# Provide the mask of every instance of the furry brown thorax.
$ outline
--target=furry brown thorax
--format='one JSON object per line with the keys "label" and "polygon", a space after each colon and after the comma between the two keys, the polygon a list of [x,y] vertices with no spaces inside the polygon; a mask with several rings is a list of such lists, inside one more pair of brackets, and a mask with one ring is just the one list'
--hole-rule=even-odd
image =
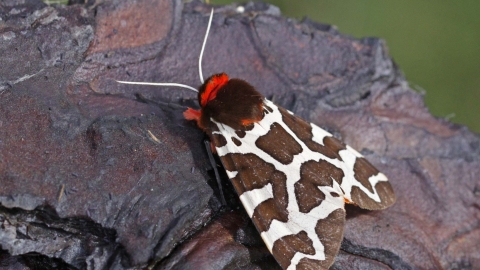
{"label": "furry brown thorax", "polygon": [[264,98],[255,88],[245,81],[240,79],[229,79],[225,73],[222,73],[213,75],[206,80],[204,84],[200,86],[198,96],[199,103],[201,110],[194,110],[190,108],[184,112],[185,119],[196,120],[199,127],[206,131],[208,130],[212,119],[218,122],[229,126],[236,130],[243,130],[251,124],[260,121],[263,117],[263,104]]}

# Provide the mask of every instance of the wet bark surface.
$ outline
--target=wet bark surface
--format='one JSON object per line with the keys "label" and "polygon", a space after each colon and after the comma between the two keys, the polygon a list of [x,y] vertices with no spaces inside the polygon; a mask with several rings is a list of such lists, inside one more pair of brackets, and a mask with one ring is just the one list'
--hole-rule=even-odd
{"label": "wet bark surface", "polygon": [[[198,2],[167,1],[107,1],[82,5],[50,6],[33,1],[3,1],[0,5],[0,266],[13,269],[65,268],[78,269],[119,269],[151,267],[158,269],[279,269],[236,197],[225,173],[221,175],[228,203],[221,205],[214,175],[203,144],[204,135],[194,124],[183,119],[182,112],[187,106],[198,107],[195,93],[175,88],[121,85],[114,80],[181,83],[198,87],[198,58],[211,7]],[[480,139],[466,128],[432,116],[425,107],[422,96],[411,90],[401,72],[389,56],[384,41],[375,38],[355,39],[341,34],[333,27],[306,20],[300,22],[282,17],[276,7],[258,3],[245,5],[242,13],[235,6],[217,7],[203,60],[203,76],[222,72],[248,81],[269,99],[329,131],[359,151],[389,177],[397,196],[397,203],[384,211],[367,211],[348,206],[344,243],[332,269],[480,269],[480,254],[477,246],[480,241]]]}

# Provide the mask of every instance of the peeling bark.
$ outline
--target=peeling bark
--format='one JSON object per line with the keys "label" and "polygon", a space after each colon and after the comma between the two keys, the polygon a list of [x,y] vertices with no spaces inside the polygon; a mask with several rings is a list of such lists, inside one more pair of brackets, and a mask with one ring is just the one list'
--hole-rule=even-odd
{"label": "peeling bark", "polygon": [[[222,177],[230,211],[221,207],[211,169],[202,143],[203,135],[193,124],[182,119],[184,106],[196,106],[196,94],[177,89],[118,85],[115,80],[183,83],[194,86],[199,85],[197,62],[211,7],[198,2],[140,0],[136,1],[104,1],[93,5],[47,6],[39,1],[3,1],[0,5],[0,218],[0,260],[2,265],[30,269],[59,267],[72,269],[137,268],[151,266],[155,269],[269,269],[278,268],[240,204],[226,176]],[[466,128],[432,116],[425,107],[422,96],[411,89],[388,53],[383,41],[375,38],[356,39],[340,34],[332,27],[307,20],[299,22],[281,17],[277,8],[266,4],[247,4],[243,13],[238,13],[235,6],[217,7],[203,61],[204,75],[221,72],[247,80],[269,99],[328,130],[358,150],[389,177],[397,196],[397,204],[383,211],[367,211],[348,207],[344,242],[333,269],[480,269],[480,257],[477,246],[480,241],[480,139]]]}

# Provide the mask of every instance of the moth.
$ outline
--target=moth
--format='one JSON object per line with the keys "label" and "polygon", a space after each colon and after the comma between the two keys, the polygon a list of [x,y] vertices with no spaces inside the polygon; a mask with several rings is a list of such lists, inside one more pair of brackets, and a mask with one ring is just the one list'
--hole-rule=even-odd
{"label": "moth", "polygon": [[[291,112],[274,104],[268,100],[246,81],[239,79],[231,79],[224,73],[212,75],[204,83],[201,68],[201,61],[213,15],[212,10],[199,60],[199,73],[203,83],[198,90],[199,110],[188,108],[184,113],[185,119],[196,121],[197,125],[209,136],[214,150],[218,155],[246,211],[254,223],[267,247],[283,269],[328,269],[333,263],[342,242],[345,219],[345,204],[354,204],[367,210],[378,210],[386,208],[393,204],[396,199],[392,188],[386,176],[369,163],[360,153],[337,139],[323,129],[296,116]],[[196,91],[193,87],[179,84],[125,82],[121,83],[187,87]]]}

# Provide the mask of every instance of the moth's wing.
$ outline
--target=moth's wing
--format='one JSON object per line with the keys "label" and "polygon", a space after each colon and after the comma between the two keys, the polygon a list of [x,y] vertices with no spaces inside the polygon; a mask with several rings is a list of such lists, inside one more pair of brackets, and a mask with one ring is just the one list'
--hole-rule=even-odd
{"label": "moth's wing", "polygon": [[300,118],[293,115],[282,109],[280,109],[285,123],[305,142],[308,147],[329,157],[341,160],[343,164],[345,176],[340,183],[342,189],[347,202],[355,204],[362,208],[370,210],[378,210],[386,208],[393,204],[396,198],[391,185],[385,175],[379,171],[357,151],[335,138],[328,132],[313,124],[306,122]]}
{"label": "moth's wing", "polygon": [[276,106],[266,100],[267,113],[261,121],[253,125],[253,129],[242,132],[236,132],[228,126],[213,122],[214,126],[210,136],[233,184],[247,212],[252,219],[267,246],[281,266],[285,269],[328,269],[333,263],[341,245],[345,220],[344,201],[343,192],[339,184],[344,175],[343,170],[339,168],[341,161],[332,162],[321,159],[322,155],[306,148],[299,138],[284,124],[281,113]]}

